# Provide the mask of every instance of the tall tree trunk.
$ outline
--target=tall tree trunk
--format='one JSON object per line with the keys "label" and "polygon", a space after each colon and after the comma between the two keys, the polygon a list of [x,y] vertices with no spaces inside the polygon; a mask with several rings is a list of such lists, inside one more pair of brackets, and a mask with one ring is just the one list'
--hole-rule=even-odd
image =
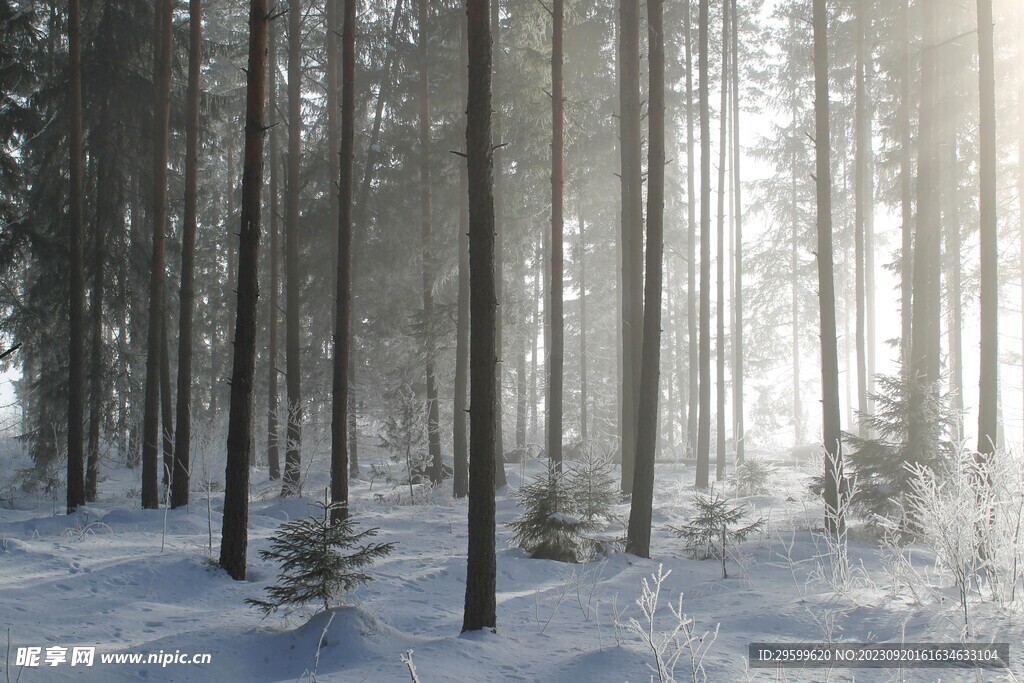
{"label": "tall tree trunk", "polygon": [[899,122],[900,152],[899,163],[901,209],[901,251],[900,274],[901,298],[901,331],[900,346],[903,371],[910,373],[910,349],[912,334],[913,264],[914,235],[913,220],[911,134],[911,43],[910,0],[903,0],[900,14],[902,38],[900,54],[900,89],[898,118]]}
{"label": "tall tree trunk", "polygon": [[277,126],[277,114],[278,94],[277,79],[278,73],[276,29],[268,29],[268,88],[269,94],[268,109],[270,182],[269,187],[270,241],[270,269],[268,365],[268,454],[269,480],[274,481],[280,479],[280,449],[278,367],[280,264],[279,221],[279,148]]}
{"label": "tall tree trunk", "polygon": [[303,413],[301,389],[301,352],[300,339],[301,331],[299,251],[299,210],[301,135],[301,0],[293,0],[288,13],[288,140],[286,204],[286,382],[288,409],[287,445],[282,495],[299,494],[301,473],[301,440]]}
{"label": "tall tree trunk", "polygon": [[696,452],[699,387],[698,375],[699,361],[697,298],[697,260],[696,183],[695,146],[693,98],[691,0],[684,0],[683,6],[684,18],[684,37],[686,93],[687,145],[686,149],[687,163],[687,322],[688,358],[688,399],[686,433],[687,455],[692,458]]}
{"label": "tall tree trunk", "polygon": [[433,484],[439,485],[444,477],[439,428],[439,413],[435,369],[435,351],[432,333],[433,319],[433,266],[431,252],[431,196],[430,147],[429,53],[428,0],[419,0],[419,36],[418,40],[420,77],[419,90],[420,179],[421,199],[421,238],[424,346],[426,383],[428,449],[431,460],[430,477]]}
{"label": "tall tree trunk", "polygon": [[177,419],[171,497],[171,507],[187,506],[189,499],[191,416],[192,362],[194,291],[194,259],[197,217],[197,185],[200,75],[202,38],[201,23],[202,19],[201,0],[189,0],[190,20],[189,65],[186,112],[186,154],[184,219],[182,235],[182,271],[181,275],[177,391]]}
{"label": "tall tree trunk", "polygon": [[711,402],[710,344],[711,230],[711,163],[709,93],[709,50],[708,46],[709,20],[708,0],[700,0],[699,11],[699,42],[698,49],[699,105],[701,148],[700,276],[699,327],[699,394],[698,417],[697,458],[695,485],[704,490],[709,485],[710,456],[710,424]]}
{"label": "tall tree trunk", "polygon": [[168,495],[173,471],[174,425],[171,383],[170,357],[167,313],[166,308],[160,322],[160,378],[162,441],[162,482],[165,489],[164,493]]}
{"label": "tall tree trunk", "polygon": [[219,563],[233,579],[245,580],[246,564],[249,481],[249,464],[253,442],[253,382],[255,369],[258,284],[258,251],[260,232],[260,196],[263,180],[264,110],[266,99],[265,89],[268,31],[268,0],[251,0],[249,14],[249,49],[246,76],[246,103],[244,164],[242,182],[241,227],[239,235],[239,261],[233,366],[231,379],[222,539]]}
{"label": "tall tree trunk", "polygon": [[869,68],[868,60],[867,31],[870,8],[865,0],[859,0],[856,6],[855,121],[855,177],[854,184],[855,206],[855,321],[857,404],[860,417],[857,421],[859,434],[863,439],[867,434],[863,418],[868,414],[868,390],[866,319],[866,252],[866,227],[871,206],[871,201],[868,195],[868,177],[871,172],[868,163],[870,143],[868,127],[868,108],[865,71]]}
{"label": "tall tree trunk", "polygon": [[831,194],[832,190],[829,112],[828,55],[828,18],[825,0],[813,0],[814,71],[815,75],[815,140],[816,162],[817,252],[820,317],[823,429],[824,446],[826,454],[824,478],[825,524],[829,532],[838,533],[845,527],[839,496],[844,495],[839,394],[839,371],[837,355],[833,266]]}
{"label": "tall tree trunk", "polygon": [[[1017,46],[1018,86],[1017,112],[1018,116],[1018,176],[1017,180],[1018,200],[1018,226],[1020,245],[1020,253],[1024,256],[1024,171],[1024,115],[1024,4],[1018,4],[1017,20],[1018,24]],[[1020,258],[1020,279],[1022,308],[1021,313],[1021,353],[1022,391],[1024,391],[1024,258]]]}
{"label": "tall tree trunk", "polygon": [[665,62],[662,0],[647,0],[650,57],[648,121],[649,125],[648,190],[644,319],[635,470],[626,545],[627,551],[640,557],[649,557],[654,479],[654,467],[658,414],[662,290],[663,282],[663,237],[665,170]]}
{"label": "tall tree trunk", "polygon": [[167,208],[167,157],[168,153],[172,35],[172,0],[160,0],[156,21],[154,70],[153,181],[151,221],[152,219],[152,251],[150,268],[149,307],[143,436],[142,507],[152,510],[159,507],[159,472],[158,453],[161,441],[160,428],[162,322],[164,318],[164,238]]}
{"label": "tall tree trunk", "polygon": [[633,488],[639,380],[641,357],[643,303],[642,299],[643,251],[643,222],[641,162],[640,41],[640,0],[619,0],[619,23],[618,67],[620,110],[622,292],[622,397],[620,430],[622,467],[621,490],[624,495],[631,495]]}
{"label": "tall tree trunk", "polygon": [[[801,226],[798,216],[797,181],[797,146],[794,140],[791,144],[790,211],[792,221],[791,234],[790,264],[791,280],[791,342],[794,445],[801,445],[804,439],[803,428],[803,410],[801,400],[801,388],[800,337],[801,327],[799,299],[799,235]],[[798,114],[795,105],[791,111],[791,128],[793,136],[797,135],[797,126]]]}
{"label": "tall tree trunk", "polygon": [[538,237],[534,259],[535,266],[533,296],[534,305],[532,323],[531,381],[530,390],[530,398],[531,422],[530,431],[532,440],[537,441],[537,434],[539,430],[538,420],[539,400],[538,388],[539,378],[539,361],[541,330],[541,302],[544,297],[543,276],[543,241],[543,232]]}
{"label": "tall tree trunk", "polygon": [[745,439],[743,387],[744,368],[743,333],[744,316],[743,311],[742,206],[740,163],[741,159],[740,124],[738,49],[739,43],[738,36],[739,24],[736,0],[731,0],[729,11],[732,25],[731,37],[732,41],[731,60],[732,77],[733,199],[733,217],[735,225],[734,278],[735,295],[733,317],[734,324],[733,341],[734,364],[733,371],[733,423],[736,460],[737,464],[744,462],[744,443]]}
{"label": "tall tree trunk", "polygon": [[579,297],[580,319],[580,427],[581,439],[584,443],[588,442],[588,414],[589,410],[588,377],[587,315],[587,302],[586,289],[587,285],[586,262],[586,245],[585,228],[586,224],[583,212],[584,200],[582,196],[578,201],[579,221]]}
{"label": "tall tree trunk", "polygon": [[555,470],[560,472],[562,468],[562,424],[564,331],[563,314],[563,226],[563,80],[562,76],[564,0],[553,0],[553,31],[551,64],[552,82],[552,114],[551,177],[552,195],[550,251],[550,269],[548,323],[551,334],[549,353],[549,382],[548,391],[547,448],[550,461]]}
{"label": "tall tree trunk", "polygon": [[[453,427],[453,494],[457,499],[466,496],[469,491],[469,456],[467,439],[468,387],[470,328],[470,288],[468,186],[469,181],[465,163],[459,163],[459,213],[457,242],[459,251],[458,264],[457,314],[456,331],[456,362],[454,382]],[[465,74],[468,68],[468,41],[465,22],[461,22],[461,49],[463,57],[461,64],[461,73]],[[467,95],[467,80],[460,77],[460,102],[465,103]],[[463,126],[466,122],[465,113],[467,107],[461,106]]]}
{"label": "tall tree trunk", "polygon": [[[962,335],[963,318],[962,313],[962,279],[960,223],[958,204],[959,186],[955,127],[949,119],[943,122],[947,162],[942,169],[942,209],[944,221],[944,238],[946,249],[947,288],[949,301],[948,334],[949,378],[951,407],[954,413],[954,443],[961,443],[964,437],[963,420],[963,368]],[[956,68],[952,60],[947,62],[948,68]]]}
{"label": "tall tree trunk", "polygon": [[495,213],[492,176],[494,165],[491,131],[491,80],[492,50],[488,0],[467,0],[468,60],[467,137],[467,170],[468,174],[471,318],[470,484],[466,591],[462,632],[496,627],[495,482],[495,465],[498,349],[496,344]]}
{"label": "tall tree trunk", "polygon": [[980,281],[981,315],[981,337],[978,451],[985,457],[995,452],[998,425],[998,223],[996,200],[996,142],[995,87],[992,0],[977,0],[978,21],[980,116],[979,122],[980,144],[980,248],[981,258]]}
{"label": "tall tree trunk", "polygon": [[[498,146],[493,152],[493,195],[495,218],[495,232],[494,265],[496,281],[495,285],[496,299],[498,306],[496,317],[496,350],[499,360],[495,367],[496,376],[495,451],[494,455],[495,477],[496,488],[504,488],[507,484],[504,466],[503,419],[503,399],[502,395],[503,377],[502,359],[504,355],[503,344],[504,308],[504,231],[505,227],[504,196],[503,190],[504,180],[501,144],[503,137],[501,106],[495,108],[493,127]],[[500,0],[492,0],[490,9],[491,15],[493,48],[492,91],[497,93],[501,59],[500,36]]]}
{"label": "tall tree trunk", "polygon": [[723,2],[721,45],[721,93],[719,115],[718,195],[717,248],[717,294],[716,317],[717,326],[716,379],[716,481],[723,481],[726,473],[726,434],[727,430],[726,407],[727,392],[725,367],[726,353],[725,316],[726,302],[724,289],[726,256],[725,251],[725,225],[726,165],[728,142],[728,114],[729,34],[728,2]]}
{"label": "tall tree trunk", "polygon": [[80,0],[69,0],[69,100],[70,120],[69,143],[70,168],[69,286],[70,297],[69,348],[67,490],[66,510],[70,514],[87,501],[83,476],[84,416],[84,382],[85,378],[84,339],[85,330],[84,315],[83,216],[83,159],[81,33]]}
{"label": "tall tree trunk", "polygon": [[[324,0],[325,25],[325,41],[326,63],[325,78],[327,109],[327,146],[329,178],[334,179],[339,178],[340,170],[338,115],[339,107],[338,72],[338,3],[344,0]],[[339,194],[329,192],[330,226],[339,226]],[[338,233],[334,232],[332,240],[332,262],[335,266],[335,277],[337,274],[337,260],[339,256]],[[332,312],[332,318],[337,312],[337,306]],[[336,326],[336,321],[332,320],[332,327]]]}
{"label": "tall tree trunk", "polygon": [[342,79],[342,121],[340,154],[338,247],[332,400],[331,498],[332,502],[344,506],[331,511],[332,521],[339,521],[348,517],[349,487],[348,454],[349,358],[351,334],[352,199],[355,113],[355,42],[356,0],[344,0],[342,39],[343,52]]}

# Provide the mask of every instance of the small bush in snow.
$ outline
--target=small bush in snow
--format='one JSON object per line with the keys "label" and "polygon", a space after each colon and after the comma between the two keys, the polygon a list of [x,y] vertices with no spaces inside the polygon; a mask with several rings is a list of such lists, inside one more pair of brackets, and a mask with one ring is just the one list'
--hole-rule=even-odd
{"label": "small bush in snow", "polygon": [[[247,603],[261,610],[266,616],[283,606],[290,607],[318,601],[326,611],[337,596],[373,579],[361,570],[390,553],[394,547],[393,543],[362,543],[365,539],[376,535],[379,529],[373,528],[357,533],[354,529],[354,521],[350,518],[331,523],[331,512],[341,505],[325,501],[316,503],[323,515],[284,523],[272,538],[270,550],[260,551],[261,559],[278,561],[281,567],[277,584],[266,589],[268,600],[246,599]],[[343,552],[355,549],[349,555]]]}
{"label": "small bush in snow", "polygon": [[515,497],[523,512],[522,518],[506,524],[513,530],[513,542],[537,559],[550,559],[563,562],[578,562],[592,554],[595,544],[583,536],[597,528],[596,522],[581,515],[566,483],[566,475],[549,465],[548,471],[520,488]]}
{"label": "small bush in snow", "polygon": [[702,560],[714,558],[721,560],[723,578],[727,578],[726,560],[729,546],[742,542],[751,534],[759,530],[764,524],[764,518],[759,518],[750,524],[740,525],[746,516],[746,508],[739,506],[734,506],[725,498],[715,492],[708,496],[697,494],[693,497],[697,507],[697,515],[691,522],[680,527],[668,527],[676,536],[683,539],[685,547],[691,557]]}
{"label": "small bush in snow", "polygon": [[749,457],[736,467],[735,477],[736,481],[736,492],[738,496],[753,495],[762,495],[771,493],[777,471],[775,464],[765,458]]}
{"label": "small bush in snow", "polygon": [[592,444],[583,443],[577,459],[568,464],[567,484],[574,507],[585,520],[595,520],[602,518],[608,521],[614,519],[610,509],[618,502],[619,496],[618,480],[615,474],[615,467],[611,455],[600,454]]}

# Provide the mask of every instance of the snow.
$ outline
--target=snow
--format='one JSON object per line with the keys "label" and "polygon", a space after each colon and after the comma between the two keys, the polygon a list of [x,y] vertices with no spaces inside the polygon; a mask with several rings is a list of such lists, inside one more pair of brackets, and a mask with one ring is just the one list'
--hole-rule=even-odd
{"label": "snow", "polygon": [[[648,681],[653,660],[625,623],[642,616],[636,603],[643,580],[663,566],[672,572],[664,584],[657,628],[674,626],[668,607],[683,591],[685,608],[699,632],[721,628],[704,661],[708,681],[975,680],[968,672],[936,669],[893,671],[864,669],[802,670],[749,670],[745,662],[748,644],[757,641],[958,641],[962,630],[951,584],[945,601],[920,604],[886,574],[874,534],[854,526],[848,547],[853,578],[839,589],[826,581],[825,544],[814,528],[819,512],[805,490],[807,473],[782,465],[773,494],[739,498],[767,520],[767,529],[743,544],[741,558],[729,562],[730,579],[722,580],[719,562],[690,560],[666,525],[684,523],[691,512],[692,465],[658,462],[651,560],[616,552],[603,561],[574,565],[532,559],[508,544],[509,530],[501,524],[518,516],[510,491],[544,467],[537,461],[508,467],[510,488],[498,494],[498,631],[460,635],[466,571],[466,502],[441,492],[425,493],[410,506],[407,488],[355,480],[352,487],[353,511],[360,528],[379,527],[377,541],[398,543],[394,553],[368,570],[376,580],[345,598],[344,605],[312,616],[314,610],[265,618],[244,603],[274,581],[278,568],[257,557],[280,522],[316,512],[311,503],[328,479],[311,466],[304,498],[280,499],[261,468],[253,471],[247,581],[237,583],[216,567],[222,493],[211,492],[209,521],[206,492],[197,484],[189,510],[137,510],[138,471],[107,464],[99,501],[71,516],[54,515],[62,506],[43,495],[17,493],[13,509],[0,509],[0,625],[10,627],[10,680],[33,681],[409,681],[409,673],[400,658],[410,649],[420,681]],[[1013,674],[1022,677],[1020,615],[1000,613],[989,602],[974,605],[974,641],[1010,641]],[[14,659],[18,647],[96,646],[95,665],[18,667]],[[211,653],[210,664],[101,664],[101,653]],[[927,548],[914,551],[915,563],[939,584],[944,582]],[[620,505],[608,534],[623,532],[628,505]],[[685,655],[676,672],[680,680],[690,680]],[[1007,680],[1007,673],[989,671],[982,680]],[[380,455],[364,452],[364,468]],[[212,522],[212,556],[207,541]]]}

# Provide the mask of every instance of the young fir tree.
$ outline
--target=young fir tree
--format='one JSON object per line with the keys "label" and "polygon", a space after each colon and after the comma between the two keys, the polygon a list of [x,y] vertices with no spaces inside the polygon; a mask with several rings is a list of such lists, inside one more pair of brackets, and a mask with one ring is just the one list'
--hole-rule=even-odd
{"label": "young fir tree", "polygon": [[591,518],[587,518],[580,514],[565,475],[554,463],[549,463],[548,472],[537,477],[530,483],[522,487],[515,495],[518,503],[524,510],[522,518],[506,524],[513,530],[513,541],[536,559],[548,559],[564,562],[578,562],[589,555],[588,540],[582,535],[596,529],[599,525]]}
{"label": "young fir tree", "polygon": [[271,549],[259,552],[261,559],[279,561],[281,568],[276,585],[267,587],[268,600],[246,599],[247,603],[261,610],[266,616],[284,606],[297,606],[313,602],[321,602],[325,611],[336,597],[372,580],[363,570],[376,560],[386,556],[395,548],[393,543],[362,543],[364,539],[377,535],[378,528],[371,528],[357,533],[354,528],[354,520],[348,517],[339,517],[336,512],[341,503],[328,502],[325,490],[325,501],[316,503],[323,513],[318,517],[312,516],[283,524],[271,541]]}
{"label": "young fir tree", "polygon": [[713,491],[710,495],[695,494],[694,500],[698,509],[698,514],[690,523],[679,527],[668,527],[676,536],[683,539],[687,552],[692,558],[702,560],[714,558],[722,562],[722,577],[727,579],[726,560],[729,546],[742,542],[751,534],[761,529],[765,521],[762,517],[744,526],[736,526],[743,522],[747,512],[744,507],[731,505],[730,501]]}
{"label": "young fir tree", "polygon": [[611,457],[598,453],[594,448],[584,444],[580,457],[571,463],[569,467],[567,484],[571,498],[579,515],[589,521],[601,518],[611,521],[613,517],[610,509],[619,501],[614,463]]}

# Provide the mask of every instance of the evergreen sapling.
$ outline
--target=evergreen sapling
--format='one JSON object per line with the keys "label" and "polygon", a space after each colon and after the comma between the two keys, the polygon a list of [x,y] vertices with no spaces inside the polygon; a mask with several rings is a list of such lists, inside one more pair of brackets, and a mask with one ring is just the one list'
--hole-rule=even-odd
{"label": "evergreen sapling", "polygon": [[582,516],[571,496],[565,475],[549,465],[547,473],[534,478],[532,482],[521,487],[515,495],[517,502],[524,510],[522,518],[506,524],[513,530],[513,542],[537,559],[550,559],[562,562],[578,562],[591,554],[593,543],[582,535],[598,529],[597,521]]}
{"label": "evergreen sapling", "polygon": [[698,494],[693,497],[699,513],[690,523],[679,527],[668,527],[676,536],[683,539],[685,548],[692,558],[702,560],[714,558],[721,561],[723,578],[728,578],[726,563],[729,546],[742,542],[751,534],[761,529],[764,524],[764,519],[760,518],[749,524],[740,527],[746,516],[746,511],[743,507],[731,505],[729,501],[715,491],[709,496]]}

